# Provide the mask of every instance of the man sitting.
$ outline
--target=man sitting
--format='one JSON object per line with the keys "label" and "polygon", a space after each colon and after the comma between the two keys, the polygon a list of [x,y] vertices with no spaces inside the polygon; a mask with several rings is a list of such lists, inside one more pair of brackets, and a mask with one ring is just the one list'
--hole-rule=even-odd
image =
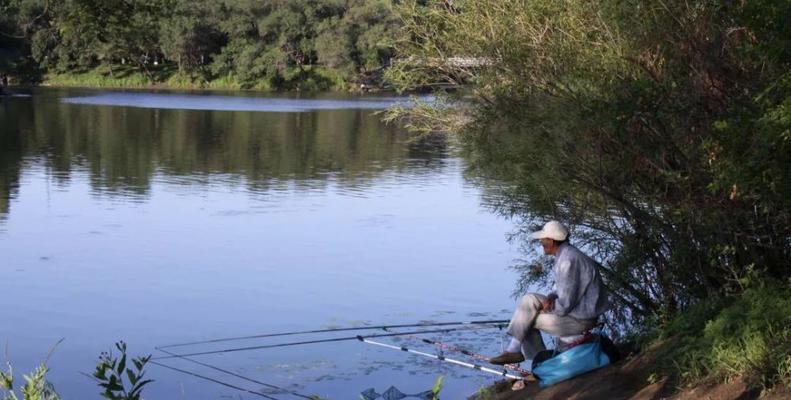
{"label": "man sitting", "polygon": [[593,328],[597,323],[598,317],[607,310],[609,303],[607,293],[598,270],[598,264],[568,242],[568,228],[556,221],[547,222],[541,231],[532,233],[532,239],[539,239],[545,254],[552,255],[556,258],[553,270],[555,277],[554,291],[545,296],[540,294],[532,293],[523,296],[509,324],[508,333],[512,338],[507,350],[499,355],[490,359],[490,363],[498,365],[517,363],[532,358],[545,347],[540,331],[559,337],[579,335]]}

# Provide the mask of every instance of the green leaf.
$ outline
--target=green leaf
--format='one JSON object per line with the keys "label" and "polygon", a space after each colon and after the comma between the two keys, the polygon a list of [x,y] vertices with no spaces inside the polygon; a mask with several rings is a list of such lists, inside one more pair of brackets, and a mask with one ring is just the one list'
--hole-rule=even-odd
{"label": "green leaf", "polygon": [[12,390],[13,386],[13,377],[11,373],[0,372],[0,387],[1,387],[6,390]]}
{"label": "green leaf", "polygon": [[127,369],[129,370],[126,370],[126,373],[130,383],[131,384],[134,386],[137,382],[139,378],[137,377],[131,369]]}
{"label": "green leaf", "polygon": [[108,378],[105,377],[105,371],[106,370],[97,368],[97,370],[93,373],[93,377],[94,377],[99,380],[104,381]]}
{"label": "green leaf", "polygon": [[439,396],[438,398],[439,393],[441,390],[444,377],[443,376],[439,376],[436,380],[432,389],[433,396],[433,400],[438,400]]}
{"label": "green leaf", "polygon": [[118,366],[117,370],[116,370],[119,375],[123,374],[123,372],[126,368],[126,354],[124,353],[121,358],[119,363]]}
{"label": "green leaf", "polygon": [[134,387],[130,393],[130,397],[134,398],[135,399],[139,398],[139,394],[142,390],[145,385],[149,383],[153,382],[153,380],[143,380],[135,387]]}

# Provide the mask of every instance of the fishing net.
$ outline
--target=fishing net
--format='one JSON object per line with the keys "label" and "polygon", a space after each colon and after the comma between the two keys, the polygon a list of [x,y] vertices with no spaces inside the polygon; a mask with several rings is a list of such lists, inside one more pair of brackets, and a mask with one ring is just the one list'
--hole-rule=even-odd
{"label": "fishing net", "polygon": [[363,400],[375,400],[379,399],[388,400],[398,400],[408,398],[412,398],[428,400],[433,399],[434,395],[433,391],[429,390],[415,394],[406,394],[402,392],[394,386],[391,386],[381,394],[376,392],[374,388],[370,388],[360,393]]}

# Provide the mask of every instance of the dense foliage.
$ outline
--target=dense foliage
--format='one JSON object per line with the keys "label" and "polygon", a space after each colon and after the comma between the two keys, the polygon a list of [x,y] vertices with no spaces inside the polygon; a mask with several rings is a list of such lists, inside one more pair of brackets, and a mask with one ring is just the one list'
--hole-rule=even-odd
{"label": "dense foliage", "polygon": [[661,331],[661,337],[666,345],[657,347],[658,363],[662,369],[680,372],[681,383],[694,383],[709,376],[724,378],[743,377],[753,386],[767,387],[779,382],[791,386],[791,326],[788,319],[791,314],[791,288],[773,284],[750,287],[738,298],[715,298],[704,300],[669,322]]}
{"label": "dense foliage", "polygon": [[202,82],[220,79],[237,83],[239,87],[278,88],[327,88],[340,82],[363,81],[377,75],[391,60],[394,34],[398,26],[390,0],[109,0],[0,0],[0,71],[27,77],[36,73],[71,73],[89,71],[98,68],[111,77],[141,71],[152,83],[172,79]]}
{"label": "dense foliage", "polygon": [[730,296],[768,279],[789,283],[791,247],[791,25],[791,3],[770,1],[645,1],[460,0],[454,1],[406,1],[400,6],[407,34],[398,42],[398,62],[387,75],[403,89],[449,83],[466,83],[470,89],[448,95],[440,108],[428,106],[397,112],[417,130],[460,130],[475,173],[501,180],[501,188],[487,197],[498,211],[523,221],[515,238],[525,244],[529,254],[523,266],[524,286],[547,279],[546,261],[536,253],[525,234],[549,219],[565,220],[574,226],[572,241],[596,254],[616,304],[614,318],[638,330],[670,318],[703,299]]}

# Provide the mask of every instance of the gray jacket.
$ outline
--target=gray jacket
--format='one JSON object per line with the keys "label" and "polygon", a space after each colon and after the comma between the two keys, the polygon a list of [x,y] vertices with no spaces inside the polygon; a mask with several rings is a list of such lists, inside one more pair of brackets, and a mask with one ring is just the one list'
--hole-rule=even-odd
{"label": "gray jacket", "polygon": [[554,314],[562,316],[568,315],[577,319],[591,319],[596,318],[607,310],[609,305],[608,294],[598,270],[598,264],[574,246],[564,242],[557,253],[554,267],[555,281],[554,290],[549,297],[556,297],[555,303]]}

